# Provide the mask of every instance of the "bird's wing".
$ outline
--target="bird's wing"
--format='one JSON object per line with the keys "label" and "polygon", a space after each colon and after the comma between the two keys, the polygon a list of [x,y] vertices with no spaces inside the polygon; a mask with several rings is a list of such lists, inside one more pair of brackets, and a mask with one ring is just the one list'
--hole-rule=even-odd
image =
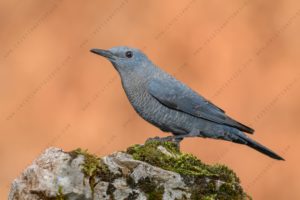
{"label": "bird's wing", "polygon": [[254,131],[253,129],[242,124],[227,116],[223,110],[201,96],[186,86],[179,82],[175,80],[167,80],[155,79],[150,81],[148,85],[148,92],[161,103],[170,108],[175,109],[188,114],[220,124],[228,125],[229,126],[234,127],[242,131],[249,133],[253,133]]}

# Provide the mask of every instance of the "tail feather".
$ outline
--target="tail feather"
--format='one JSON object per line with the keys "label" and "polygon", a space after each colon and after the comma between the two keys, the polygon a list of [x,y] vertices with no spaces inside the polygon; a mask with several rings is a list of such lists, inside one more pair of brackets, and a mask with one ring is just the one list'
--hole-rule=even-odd
{"label": "tail feather", "polygon": [[252,128],[245,125],[229,117],[227,117],[226,121],[228,126],[229,126],[239,129],[239,130],[247,133],[252,134],[254,133],[254,129],[252,129]]}
{"label": "tail feather", "polygon": [[250,147],[270,157],[278,160],[284,160],[284,158],[282,158],[282,157],[278,155],[274,152],[266,147],[246,136],[239,135],[240,138],[245,141],[245,144]]}

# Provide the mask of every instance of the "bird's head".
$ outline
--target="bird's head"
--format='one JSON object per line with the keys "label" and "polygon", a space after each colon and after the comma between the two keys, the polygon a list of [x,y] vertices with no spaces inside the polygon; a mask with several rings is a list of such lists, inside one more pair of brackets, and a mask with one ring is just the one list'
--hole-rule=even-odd
{"label": "bird's head", "polygon": [[114,47],[108,50],[98,49],[91,49],[91,52],[96,53],[94,54],[100,55],[108,59],[113,65],[116,69],[118,71],[122,74],[126,73],[147,71],[146,69],[152,64],[151,62],[143,52],[137,49],[123,46],[119,47]]}

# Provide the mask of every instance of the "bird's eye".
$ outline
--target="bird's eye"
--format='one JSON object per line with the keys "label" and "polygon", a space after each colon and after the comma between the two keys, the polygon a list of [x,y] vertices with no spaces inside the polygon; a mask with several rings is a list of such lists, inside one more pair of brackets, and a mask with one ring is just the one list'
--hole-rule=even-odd
{"label": "bird's eye", "polygon": [[125,54],[127,58],[131,58],[133,55],[132,51],[127,51]]}

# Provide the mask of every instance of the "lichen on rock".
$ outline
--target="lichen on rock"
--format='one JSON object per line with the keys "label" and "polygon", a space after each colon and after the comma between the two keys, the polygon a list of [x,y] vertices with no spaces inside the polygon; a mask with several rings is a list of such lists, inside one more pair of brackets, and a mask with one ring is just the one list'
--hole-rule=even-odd
{"label": "lichen on rock", "polygon": [[181,152],[175,144],[171,142],[148,141],[143,145],[135,145],[129,148],[124,152],[120,151],[101,158],[89,153],[85,150],[77,149],[70,152],[64,152],[60,149],[56,148],[49,148],[26,169],[19,178],[13,182],[9,196],[9,200],[33,200],[37,199],[54,200],[91,200],[95,199],[112,200],[161,200],[185,200],[190,199],[194,200],[233,199],[251,199],[245,193],[240,185],[239,179],[234,172],[225,166],[221,165],[209,165],[205,164],[191,154],[185,154]]}

